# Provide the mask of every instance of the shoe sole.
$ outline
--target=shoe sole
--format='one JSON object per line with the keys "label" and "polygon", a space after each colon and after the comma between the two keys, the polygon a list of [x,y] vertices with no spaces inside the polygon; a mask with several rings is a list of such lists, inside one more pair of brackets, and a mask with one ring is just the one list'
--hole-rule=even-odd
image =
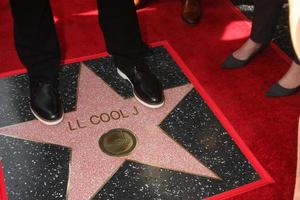
{"label": "shoe sole", "polygon": [[46,120],[42,118],[36,113],[34,111],[31,107],[30,105],[30,109],[33,115],[41,122],[46,125],[48,125],[52,126],[57,125],[63,121],[64,117],[64,113],[63,112],[62,117],[56,120],[52,121]]}
{"label": "shoe sole", "polygon": [[200,21],[201,17],[199,17],[198,21],[194,23],[191,23],[188,21],[182,16],[181,15],[182,20],[188,25],[192,27],[194,27],[198,25]]}
{"label": "shoe sole", "polygon": [[145,102],[141,99],[135,94],[134,87],[130,80],[125,73],[124,73],[119,69],[117,67],[117,72],[119,75],[120,76],[124,79],[128,81],[129,81],[129,82],[131,85],[133,89],[133,92],[134,96],[138,101],[139,102],[143,105],[150,108],[159,108],[163,106],[164,104],[164,100],[162,103],[153,105],[154,104],[149,104]]}

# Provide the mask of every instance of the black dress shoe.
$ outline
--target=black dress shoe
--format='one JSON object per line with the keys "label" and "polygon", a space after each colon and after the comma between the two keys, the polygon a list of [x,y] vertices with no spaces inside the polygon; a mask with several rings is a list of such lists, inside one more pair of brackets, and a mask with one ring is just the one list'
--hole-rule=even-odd
{"label": "black dress shoe", "polygon": [[58,94],[57,87],[53,84],[38,82],[32,82],[30,86],[30,90],[31,102],[30,104],[31,110],[33,114],[38,120],[47,125],[56,125],[60,123],[63,119],[64,112],[63,111],[63,107]]}
{"label": "black dress shoe", "polygon": [[266,45],[262,45],[259,49],[254,52],[248,59],[244,60],[240,60],[234,57],[232,53],[230,56],[227,57],[227,58],[221,66],[223,67],[221,68],[227,69],[231,69],[238,68],[242,67],[246,65],[258,54],[268,46]]}
{"label": "black dress shoe", "polygon": [[289,96],[294,94],[297,93],[298,90],[300,90],[300,86],[299,86],[295,88],[290,89],[282,87],[279,83],[276,83],[272,85],[266,94],[266,96],[271,97],[278,97]]}
{"label": "black dress shoe", "polygon": [[158,108],[164,105],[164,98],[163,89],[161,84],[154,74],[152,73],[146,65],[143,65],[139,66],[135,66],[126,68],[121,70],[118,66],[117,70],[118,74],[124,79],[128,80],[131,84],[133,88],[133,92],[135,97],[139,102],[145,106],[152,108]]}

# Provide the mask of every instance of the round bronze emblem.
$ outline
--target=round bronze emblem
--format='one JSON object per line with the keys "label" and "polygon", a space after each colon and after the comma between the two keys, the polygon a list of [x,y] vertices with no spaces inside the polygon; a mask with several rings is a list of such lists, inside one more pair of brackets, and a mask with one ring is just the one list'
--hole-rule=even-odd
{"label": "round bronze emblem", "polygon": [[101,136],[99,140],[99,145],[102,151],[107,154],[111,156],[125,156],[129,154],[136,146],[137,142],[136,138],[133,133],[129,130],[125,129],[113,129]]}

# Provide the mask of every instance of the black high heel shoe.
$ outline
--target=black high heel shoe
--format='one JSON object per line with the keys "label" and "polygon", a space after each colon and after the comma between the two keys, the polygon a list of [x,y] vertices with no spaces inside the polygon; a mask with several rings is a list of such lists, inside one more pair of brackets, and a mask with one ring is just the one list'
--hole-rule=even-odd
{"label": "black high heel shoe", "polygon": [[238,68],[242,67],[246,65],[258,54],[265,49],[268,45],[262,45],[259,49],[254,52],[248,59],[244,60],[240,60],[234,57],[232,53],[224,62],[221,66],[222,68],[227,69],[231,69]]}
{"label": "black high heel shoe", "polygon": [[298,92],[299,89],[300,91],[300,86],[299,86],[295,88],[290,89],[282,87],[279,83],[276,83],[272,85],[266,94],[267,97],[278,97],[289,96],[294,94]]}

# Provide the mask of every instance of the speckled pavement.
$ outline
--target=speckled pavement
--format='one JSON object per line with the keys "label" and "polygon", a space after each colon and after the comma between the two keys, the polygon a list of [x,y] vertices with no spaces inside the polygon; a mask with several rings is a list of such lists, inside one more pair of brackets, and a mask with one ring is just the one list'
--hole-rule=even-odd
{"label": "speckled pavement", "polygon": [[[143,107],[133,97],[129,83],[117,76],[116,69],[110,57],[105,57],[64,66],[60,72],[61,82],[60,91],[67,116],[59,126],[49,127],[41,124],[31,115],[28,104],[28,79],[26,74],[0,79],[0,156],[2,161],[7,193],[10,200],[67,200],[137,200],[144,199],[159,200],[194,199],[213,198],[217,195],[238,193],[259,187],[270,182],[270,177],[235,133],[229,133],[225,127],[230,127],[227,122],[218,118],[216,114],[201,95],[182,71],[182,66],[178,66],[177,62],[179,58],[168,52],[164,46],[159,46],[151,49],[146,60],[152,71],[156,74],[163,84],[166,96],[166,105],[159,109],[151,109]],[[122,157],[114,157],[104,154],[98,146],[98,141],[102,134],[114,128],[123,128],[130,129],[136,136],[138,140],[138,145],[130,154]]]}

